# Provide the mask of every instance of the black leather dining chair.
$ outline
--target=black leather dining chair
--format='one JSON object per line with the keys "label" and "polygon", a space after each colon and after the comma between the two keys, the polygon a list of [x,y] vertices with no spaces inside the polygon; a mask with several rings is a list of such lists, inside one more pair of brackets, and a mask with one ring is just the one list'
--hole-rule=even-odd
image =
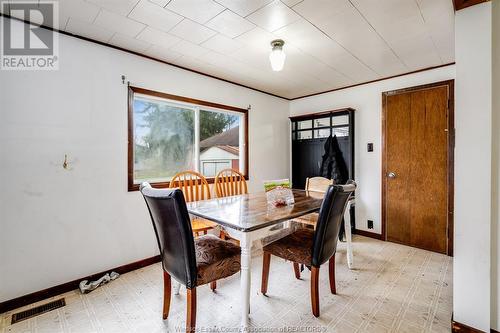
{"label": "black leather dining chair", "polygon": [[335,256],[338,237],[345,209],[349,198],[356,189],[356,185],[353,181],[349,181],[346,185],[330,185],[327,190],[326,194],[320,209],[315,231],[304,227],[280,239],[263,247],[263,263],[261,291],[265,296],[267,292],[269,271],[271,254],[298,264],[303,264],[311,268],[311,299],[313,316],[318,317],[320,313],[319,308],[319,270],[321,265],[329,260],[329,271],[330,289],[332,294],[336,294],[335,277]]}
{"label": "black leather dining chair", "polygon": [[154,189],[147,183],[143,183],[140,187],[148,208],[157,240],[162,261],[164,285],[163,319],[167,319],[170,307],[171,285],[171,275],[187,288],[187,309],[186,332],[194,332],[196,321],[196,287],[205,284],[233,275],[240,270],[240,247],[212,235],[205,235],[194,239],[190,220],[183,193],[180,189]]}

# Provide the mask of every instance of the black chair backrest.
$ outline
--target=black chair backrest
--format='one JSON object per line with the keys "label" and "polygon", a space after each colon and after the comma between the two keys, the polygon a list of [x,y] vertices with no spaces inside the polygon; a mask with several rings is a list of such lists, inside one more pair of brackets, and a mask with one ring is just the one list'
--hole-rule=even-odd
{"label": "black chair backrest", "polygon": [[352,181],[348,181],[346,185],[333,185],[329,186],[320,209],[314,237],[312,253],[312,265],[318,267],[330,259],[335,252],[340,229],[347,203],[350,197],[356,189],[356,184]]}
{"label": "black chair backrest", "polygon": [[147,183],[143,183],[139,188],[146,202],[151,218],[158,243],[162,260],[163,269],[180,282],[184,284],[190,289],[196,286],[197,272],[194,239],[191,224],[184,197],[182,191],[178,189],[154,189]]}

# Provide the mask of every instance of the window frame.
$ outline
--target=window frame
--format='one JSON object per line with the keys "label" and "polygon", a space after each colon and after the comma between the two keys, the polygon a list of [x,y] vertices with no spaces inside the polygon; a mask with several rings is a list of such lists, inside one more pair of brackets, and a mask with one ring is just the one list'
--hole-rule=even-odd
{"label": "window frame", "polygon": [[[223,111],[225,110],[242,114],[243,118],[244,134],[243,143],[244,171],[243,173],[247,181],[249,178],[249,151],[248,138],[249,134],[248,127],[248,109],[245,109],[227,105],[181,96],[155,91],[129,85],[128,90],[128,177],[128,192],[139,190],[140,184],[134,184],[134,160],[133,156],[134,152],[134,112],[133,107],[135,93],[146,96],[179,102],[186,104],[190,107],[208,111]],[[168,188],[170,185],[170,181],[154,182],[151,185],[158,188]],[[199,148],[199,134],[195,134],[195,146]],[[215,177],[206,177],[208,183],[213,185]],[[195,128],[199,132],[199,123],[195,124]],[[198,156],[200,151],[195,152]]]}

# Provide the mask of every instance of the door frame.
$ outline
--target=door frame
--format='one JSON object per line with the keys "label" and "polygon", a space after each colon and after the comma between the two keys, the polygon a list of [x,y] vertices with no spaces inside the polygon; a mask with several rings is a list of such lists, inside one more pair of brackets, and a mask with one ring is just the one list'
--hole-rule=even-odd
{"label": "door frame", "polygon": [[424,90],[444,86],[448,86],[449,95],[448,106],[448,136],[447,141],[448,145],[447,168],[447,197],[448,203],[447,226],[447,255],[453,256],[454,208],[454,156],[455,138],[454,115],[454,80],[446,80],[412,87],[388,91],[382,93],[382,143],[381,147],[382,159],[382,168],[381,179],[382,183],[381,216],[381,225],[382,239],[387,241],[386,228],[386,198],[387,182],[386,178],[387,170],[386,124],[387,104],[387,97],[393,95]]}

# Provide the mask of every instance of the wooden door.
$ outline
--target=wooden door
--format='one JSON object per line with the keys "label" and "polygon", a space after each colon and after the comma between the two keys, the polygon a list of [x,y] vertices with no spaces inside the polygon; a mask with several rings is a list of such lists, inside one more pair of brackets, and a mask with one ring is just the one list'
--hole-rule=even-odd
{"label": "wooden door", "polygon": [[384,147],[383,154],[383,223],[386,240],[404,244],[437,252],[451,254],[450,221],[452,211],[451,194],[451,169],[452,143],[450,139],[450,133],[453,128],[449,105],[452,83],[447,82],[439,84],[425,86],[384,93],[383,98]]}

